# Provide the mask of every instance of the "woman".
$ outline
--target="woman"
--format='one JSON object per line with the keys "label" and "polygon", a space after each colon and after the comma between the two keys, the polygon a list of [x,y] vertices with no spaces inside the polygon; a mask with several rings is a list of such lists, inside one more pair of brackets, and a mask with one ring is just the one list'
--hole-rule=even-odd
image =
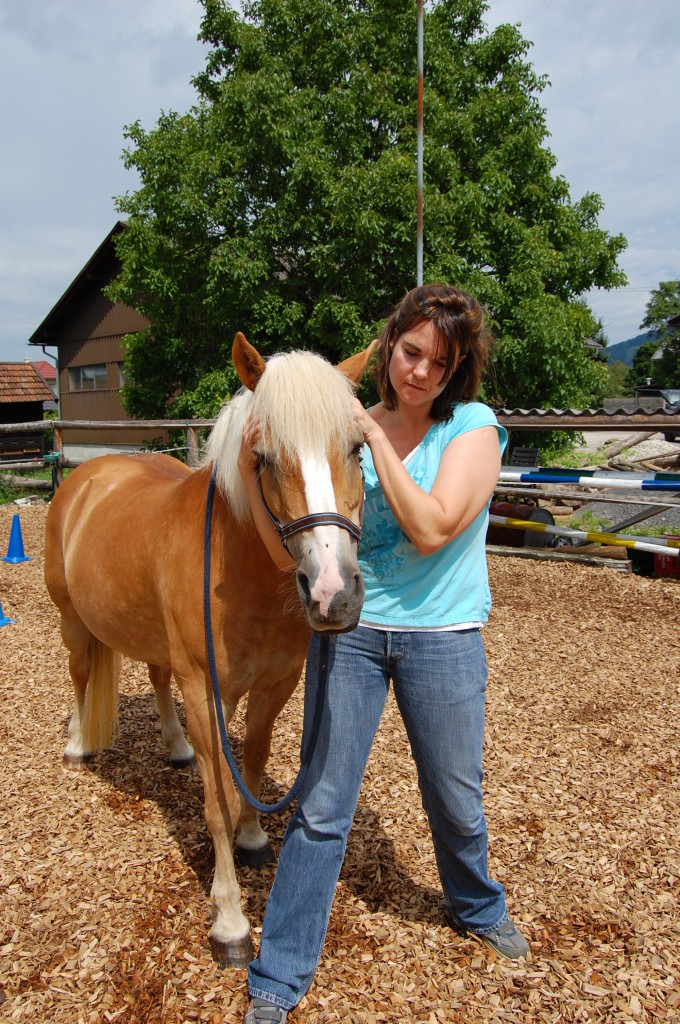
{"label": "woman", "polygon": [[[480,632],[491,607],[485,552],[488,506],[498,477],[507,435],[489,408],[475,400],[490,346],[482,309],[472,296],[448,285],[413,288],[404,298],[381,331],[375,375],[381,402],[367,411],[356,401],[356,416],[364,435],[365,506],[359,560],[367,590],[360,623],[354,631],[330,638],[327,689],[321,729],[299,801],[286,832],[263,924],[259,955],[249,967],[250,1004],[244,1024],[281,1024],[309,987],[319,959],[364,771],[391,681],[417,766],[422,800],[429,820],[447,915],[453,926],[479,937],[502,956],[514,959],[528,955],[528,945],[508,917],[503,887],[487,875],[487,836],[481,793],[486,663]],[[240,463],[261,532],[271,529],[258,513],[252,447],[257,438],[257,423],[245,428]],[[313,636],[305,669],[312,683],[317,678],[320,640]],[[305,732],[312,719],[315,685],[305,687]],[[281,567],[286,564],[271,530],[270,549]]]}

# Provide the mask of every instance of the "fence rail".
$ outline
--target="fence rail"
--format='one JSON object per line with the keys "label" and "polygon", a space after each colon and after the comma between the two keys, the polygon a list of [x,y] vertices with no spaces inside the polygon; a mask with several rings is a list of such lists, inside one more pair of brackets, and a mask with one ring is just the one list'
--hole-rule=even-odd
{"label": "fence rail", "polygon": [[[94,421],[78,420],[49,420],[11,424],[0,424],[0,434],[27,434],[53,431],[53,450],[59,456],[56,462],[57,483],[61,483],[61,468],[76,466],[77,462],[66,458],[63,454],[63,431],[68,429],[121,431],[133,428],[154,430],[159,429],[183,430],[186,438],[187,464],[193,468],[197,467],[200,461],[198,437],[200,429],[213,427],[215,419],[161,419],[155,420]],[[29,461],[18,461],[4,464],[6,468],[23,469],[34,467],[36,462],[44,461],[44,457]]]}
{"label": "fence rail", "polygon": [[[35,468],[37,462],[52,462],[53,482],[56,487],[61,481],[63,468],[70,468],[80,464],[63,456],[63,432],[70,429],[108,431],[128,430],[132,428],[154,430],[165,429],[185,432],[187,464],[194,469],[200,464],[199,445],[199,430],[214,426],[215,418],[195,419],[116,420],[106,421],[72,420],[47,420],[10,424],[0,424],[0,434],[26,434],[53,431],[53,455],[28,461],[4,462],[4,468],[19,469]],[[567,432],[643,430],[650,434],[677,429],[680,433],[680,413],[667,413],[660,410],[625,413],[606,413],[601,410],[534,410],[500,410],[496,412],[498,421],[512,433],[518,432],[563,431]]]}
{"label": "fence rail", "polygon": [[[639,411],[632,413],[606,413],[600,410],[496,410],[497,420],[511,431],[607,431],[642,430],[652,432],[680,429],[680,412],[667,413],[659,410],[652,412]],[[0,433],[15,433],[46,432],[53,428],[58,430],[69,429],[118,430],[143,429],[178,429],[189,430],[213,427],[215,418],[205,419],[169,419],[100,421],[78,420],[47,420],[9,424],[0,423]]]}

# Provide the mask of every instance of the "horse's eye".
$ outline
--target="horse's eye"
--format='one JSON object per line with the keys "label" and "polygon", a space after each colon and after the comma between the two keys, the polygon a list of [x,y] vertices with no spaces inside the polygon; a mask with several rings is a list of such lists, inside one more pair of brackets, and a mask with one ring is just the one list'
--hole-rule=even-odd
{"label": "horse's eye", "polygon": [[359,442],[352,448],[351,455],[352,458],[359,458],[361,454],[364,445],[363,441]]}
{"label": "horse's eye", "polygon": [[256,456],[258,460],[259,465],[262,470],[270,466],[271,464],[269,457],[263,452],[255,452]]}

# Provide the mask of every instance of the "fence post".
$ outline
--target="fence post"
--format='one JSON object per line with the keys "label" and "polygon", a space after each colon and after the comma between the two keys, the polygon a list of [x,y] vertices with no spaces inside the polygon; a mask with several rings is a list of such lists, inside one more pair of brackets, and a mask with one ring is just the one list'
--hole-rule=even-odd
{"label": "fence post", "polygon": [[57,458],[52,465],[52,478],[53,492],[63,483],[63,467],[62,463],[63,457],[63,436],[61,427],[55,426],[53,429],[53,452],[57,454]]}
{"label": "fence post", "polygon": [[187,426],[186,430],[187,446],[187,465],[191,468],[196,468],[199,466],[198,443],[198,427]]}

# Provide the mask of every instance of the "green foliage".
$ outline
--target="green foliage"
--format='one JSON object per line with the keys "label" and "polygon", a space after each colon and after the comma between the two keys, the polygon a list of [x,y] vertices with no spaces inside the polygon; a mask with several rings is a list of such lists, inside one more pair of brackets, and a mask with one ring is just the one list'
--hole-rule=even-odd
{"label": "green foliage", "polygon": [[653,290],[646,308],[646,315],[639,327],[655,329],[663,337],[668,330],[668,320],[680,314],[680,280],[660,282],[658,289]]}
{"label": "green foliage", "polygon": [[[203,376],[194,390],[185,392],[178,397],[173,413],[180,419],[213,419],[217,417],[223,404],[241,388],[241,383],[231,363],[224,369],[210,371]],[[206,428],[199,431],[199,444],[204,446],[210,430]],[[173,431],[171,436],[176,436]],[[177,444],[183,443],[176,440]]]}
{"label": "green foliage", "polygon": [[654,379],[655,369],[656,364],[652,360],[659,347],[658,341],[650,341],[642,344],[633,357],[631,368],[627,371],[626,380],[630,393],[634,393],[635,388],[639,386],[645,386],[649,379]]}
{"label": "green foliage", "polygon": [[641,326],[654,329],[657,333],[657,348],[662,347],[662,357],[653,363],[650,374],[655,385],[661,387],[680,387],[680,325],[669,325],[668,321],[672,318],[680,315],[680,280],[660,282],[658,289],[653,290],[646,308],[646,314]]}
{"label": "green foliage", "polygon": [[209,419],[217,416],[223,404],[241,387],[241,383],[232,365],[228,365],[225,369],[211,370],[202,377],[193,391],[184,393],[178,397],[174,410],[178,419]]}
{"label": "green foliage", "polygon": [[168,445],[163,436],[160,435],[146,440],[139,445],[139,450],[143,452],[165,452],[168,446]]}
{"label": "green foliage", "polygon": [[13,484],[13,474],[9,472],[0,475],[0,505],[7,504],[14,501],[21,496],[25,493]]}
{"label": "green foliage", "polygon": [[540,465],[545,467],[556,466],[572,468],[577,467],[583,464],[583,457],[578,452],[578,447],[584,444],[583,435],[577,432],[555,431],[546,431],[533,435],[523,436],[523,442],[529,443],[531,439],[533,445],[540,448]]}
{"label": "green foliage", "polygon": [[[3,471],[0,465],[0,505],[11,503],[21,497],[25,497],[27,493],[31,493],[31,488],[26,486],[17,486],[15,478],[20,477],[26,480],[50,480],[52,475],[50,468],[43,466],[39,469],[16,471],[9,470]],[[45,501],[49,500],[52,496],[50,491],[40,491]],[[64,470],[65,474],[70,471]]]}
{"label": "green foliage", "polygon": [[[241,16],[220,0],[205,0],[201,37],[209,47],[205,69],[195,77],[197,104],[188,114],[167,113],[147,133],[138,122],[127,128],[126,166],[139,174],[140,188],[117,201],[130,226],[116,241],[124,268],[109,297],[130,304],[151,319],[151,329],[128,340],[124,402],[132,416],[149,417],[179,414],[178,393],[188,401],[207,372],[228,366],[231,340],[240,329],[265,353],[308,346],[336,361],[366,345],[393,305],[416,280],[416,2],[407,0],[245,0]],[[586,405],[606,388],[606,371],[590,358],[584,341],[598,330],[590,309],[578,298],[593,287],[610,288],[626,282],[616,263],[626,241],[597,227],[602,200],[594,193],[572,202],[567,181],[554,173],[556,159],[545,145],[547,131],[539,97],[546,84],[527,59],[529,45],[513,25],[486,31],[483,0],[434,0],[425,11],[424,277],[465,286],[485,303],[499,343],[484,394],[493,404],[509,407]]]}
{"label": "green foliage", "polygon": [[661,524],[655,525],[650,525],[638,524],[626,529],[625,535],[654,538],[659,538],[668,536],[671,532],[671,528],[666,525]]}
{"label": "green foliage", "polygon": [[568,528],[588,532],[610,532],[612,524],[611,518],[604,516],[597,516],[590,510],[586,510],[572,516],[567,523]]}
{"label": "green foliage", "polygon": [[616,360],[609,365],[608,378],[604,395],[603,397],[608,398],[628,397],[634,393],[634,389],[630,385],[629,374],[630,368],[620,361]]}
{"label": "green foliage", "polygon": [[[591,510],[585,510],[570,517],[566,524],[567,528],[594,533],[613,533],[612,527],[616,525],[616,521],[608,516],[597,515]],[[667,535],[668,527],[663,525],[651,525],[642,523],[625,529],[622,533],[626,536],[633,536],[643,538],[659,538]]]}

